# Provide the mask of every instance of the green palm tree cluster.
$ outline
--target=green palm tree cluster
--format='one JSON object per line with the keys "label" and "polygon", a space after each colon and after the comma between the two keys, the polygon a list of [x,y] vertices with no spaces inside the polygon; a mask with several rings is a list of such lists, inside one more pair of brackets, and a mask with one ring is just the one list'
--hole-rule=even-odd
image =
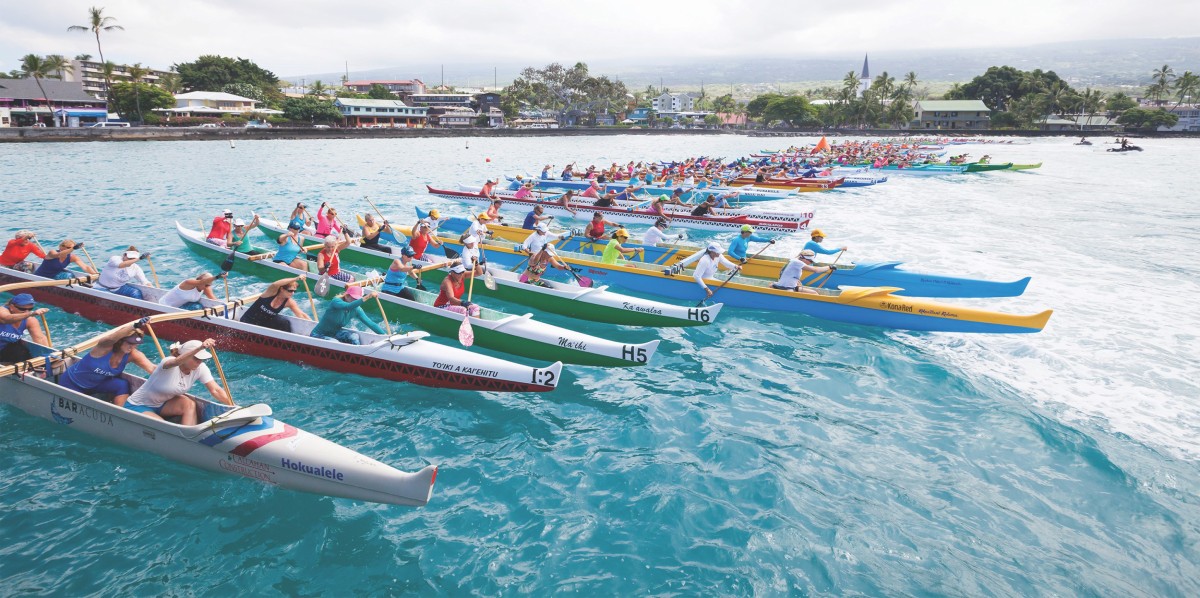
{"label": "green palm tree cluster", "polygon": [[856,72],[850,71],[843,77],[841,87],[832,92],[834,103],[822,108],[821,117],[823,124],[834,126],[904,127],[912,120],[912,103],[918,96],[917,86],[919,82],[917,74],[911,70],[899,82],[885,71],[875,78],[863,95],[859,97],[860,78]]}
{"label": "green palm tree cluster", "polygon": [[[101,46],[100,35],[102,31],[106,32],[125,29],[121,26],[116,24],[116,18],[102,14],[105,8],[92,6],[89,10],[89,25],[75,25],[68,27],[68,31],[92,32],[94,34],[101,63],[106,63]],[[108,91],[112,84],[110,69],[105,69],[105,78],[106,111],[108,104]]]}
{"label": "green palm tree cluster", "polygon": [[24,77],[33,78],[44,98],[53,122],[57,125],[57,120],[53,119],[53,107],[52,102],[44,88],[42,80],[48,78],[62,78],[64,74],[72,70],[70,62],[64,57],[60,55],[49,55],[44,57],[33,54],[28,54],[22,58],[21,66],[18,72]]}

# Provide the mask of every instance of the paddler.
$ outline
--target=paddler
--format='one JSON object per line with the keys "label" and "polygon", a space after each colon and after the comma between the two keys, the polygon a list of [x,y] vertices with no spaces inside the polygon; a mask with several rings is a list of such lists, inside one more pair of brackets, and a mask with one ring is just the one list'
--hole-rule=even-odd
{"label": "paddler", "polygon": [[549,243],[554,243],[559,239],[570,234],[566,231],[552,234],[548,232],[548,227],[544,224],[538,224],[531,235],[522,243],[522,250],[531,256],[541,251],[542,247]]}
{"label": "paddler", "polygon": [[809,249],[804,249],[782,269],[779,280],[772,284],[772,288],[815,294],[815,291],[801,284],[801,279],[811,274],[819,274],[827,272],[836,271],[836,266],[818,266],[814,265],[815,253]]}
{"label": "paddler", "polygon": [[734,238],[730,243],[728,250],[728,254],[733,258],[738,260],[744,264],[747,259],[749,242],[763,242],[771,244],[775,243],[775,239],[768,237],[762,237],[755,234],[752,225],[742,225],[739,236]]}
{"label": "paddler", "polygon": [[460,241],[464,241],[467,236],[474,236],[479,241],[485,240],[493,234],[487,227],[487,223],[492,218],[485,212],[480,212],[469,226],[460,236]]}
{"label": "paddler", "polygon": [[423,259],[425,251],[429,245],[440,248],[442,244],[432,232],[431,226],[429,222],[422,220],[417,226],[412,237],[409,239],[409,246],[413,249],[416,259]]}
{"label": "paddler", "polygon": [[347,236],[337,238],[333,236],[327,236],[324,240],[322,249],[318,254],[316,262],[318,274],[323,275],[327,273],[333,279],[344,282],[350,282],[355,279],[350,273],[340,270],[340,260],[339,253],[350,245],[351,239]]}
{"label": "paddler", "polygon": [[624,228],[620,228],[613,232],[610,239],[603,252],[601,259],[601,263],[608,264],[624,264],[625,261],[624,256],[632,256],[637,255],[640,251],[644,262],[644,248],[625,248],[621,244],[629,239],[629,234]]}
{"label": "paddler", "polygon": [[472,234],[463,239],[463,249],[461,253],[461,259],[463,264],[473,266],[475,276],[482,276],[485,268],[486,259],[482,258],[479,246],[479,239]]}
{"label": "paddler", "polygon": [[66,279],[74,277],[78,274],[66,269],[73,264],[88,274],[97,275],[96,270],[82,260],[78,255],[74,254],[74,249],[83,249],[84,243],[81,242],[77,244],[70,239],[65,239],[59,244],[58,249],[47,252],[46,257],[34,272],[35,275],[51,279]]}
{"label": "paddler", "polygon": [[215,281],[227,273],[222,272],[220,276],[208,273],[202,273],[192,278],[186,279],[170,290],[159,299],[158,303],[166,306],[190,310],[199,309],[203,307],[201,300],[204,296],[215,301],[216,297],[212,288]]}
{"label": "paddler", "polygon": [[382,292],[410,300],[416,300],[416,296],[408,286],[408,276],[416,267],[411,263],[416,253],[411,247],[405,246],[400,249],[401,258],[394,259],[385,275],[381,288]]}
{"label": "paddler", "polygon": [[479,193],[480,196],[492,199],[496,198],[495,192],[495,188],[498,180],[492,178],[488,178]]}
{"label": "paddler", "polygon": [[302,239],[300,235],[302,226],[293,220],[288,225],[287,231],[277,238],[278,248],[272,259],[273,262],[287,265],[293,268],[307,271],[308,267],[306,257],[302,250]]}
{"label": "paddler", "polygon": [[456,313],[468,315],[472,317],[479,317],[480,307],[466,300],[460,299],[465,289],[465,276],[466,270],[460,263],[455,263],[450,269],[448,274],[442,281],[439,294],[435,300],[433,306],[445,309]]}
{"label": "paddler", "polygon": [[595,212],[591,221],[585,231],[585,235],[594,242],[598,242],[607,235],[605,225],[617,227],[621,226],[616,223],[606,220],[601,212]]}
{"label": "paddler", "polygon": [[526,216],[523,223],[522,228],[528,230],[535,230],[536,226],[546,221],[554,219],[554,215],[543,215],[544,210],[543,206],[539,204],[534,206],[533,208]]}
{"label": "paddler", "polygon": [[386,220],[378,221],[372,214],[356,215],[356,219],[361,228],[361,246],[368,249],[385,253],[392,253],[392,248],[381,243],[381,238],[385,238],[389,237],[394,240],[394,232]]}
{"label": "paddler", "polygon": [[150,282],[145,276],[137,262],[150,257],[150,252],[140,253],[135,246],[130,245],[124,253],[111,257],[101,270],[95,288],[135,299],[142,299],[143,294],[133,283],[145,286],[150,286]]}
{"label": "paddler", "polygon": [[48,342],[38,320],[38,316],[42,316],[50,310],[43,308],[35,309],[36,305],[33,296],[27,293],[21,293],[13,296],[5,305],[0,306],[0,363],[7,364],[30,360],[32,356],[22,337],[28,332],[30,339],[35,343],[46,346]]}
{"label": "paddler", "polygon": [[58,381],[61,386],[88,395],[104,394],[111,395],[113,404],[123,407],[131,391],[129,383],[122,375],[128,363],[132,362],[148,374],[152,374],[156,367],[137,347],[143,342],[144,330],[148,317],[140,320],[114,328],[99,339],[95,347],[65,370]]}
{"label": "paddler", "polygon": [[10,268],[31,274],[34,270],[33,265],[25,260],[31,252],[38,257],[45,259],[46,254],[36,241],[36,233],[29,230],[20,230],[15,234],[14,238],[8,241],[6,247],[0,257],[0,266]]}
{"label": "paddler", "polygon": [[152,418],[163,419],[176,416],[180,418],[180,424],[186,426],[195,425],[198,421],[196,403],[186,394],[197,381],[203,384],[214,398],[221,402],[232,403],[226,393],[214,379],[204,362],[213,356],[207,349],[215,347],[215,341],[210,338],[203,341],[190,340],[182,344],[177,343],[171,346],[170,355],[157,366],[145,383],[132,394],[125,403],[126,408]]}
{"label": "paddler", "polygon": [[222,247],[227,247],[229,236],[234,218],[232,210],[227,209],[223,211],[222,215],[214,218],[209,232],[206,239],[207,243]]}
{"label": "paddler", "polygon": [[249,224],[241,219],[234,219],[226,247],[232,248],[237,252],[249,255],[254,255],[260,252],[255,250],[250,240],[250,232],[254,230],[258,225],[259,221],[259,216],[255,215]]}
{"label": "paddler", "polygon": [[312,219],[308,216],[305,203],[299,202],[293,210],[290,216],[289,225],[294,224],[296,230],[301,231],[307,229],[311,231],[315,230],[313,226]]}
{"label": "paddler", "polygon": [[555,204],[562,207],[571,213],[572,217],[576,217],[578,215],[576,210],[571,205],[571,203],[574,198],[574,190],[569,189],[555,201]]}
{"label": "paddler", "polygon": [[655,222],[653,227],[644,234],[642,244],[645,246],[656,246],[662,243],[681,240],[684,236],[682,233],[669,238],[665,233],[669,223],[665,218],[658,218]]}
{"label": "paddler", "polygon": [[357,345],[361,345],[361,337],[359,333],[346,327],[350,322],[351,318],[355,318],[377,334],[385,334],[385,330],[367,316],[361,307],[365,300],[374,298],[379,294],[373,291],[365,296],[361,286],[357,285],[347,287],[346,291],[328,303],[324,312],[310,334],[311,337],[329,340],[336,340],[342,343]]}
{"label": "paddler", "polygon": [[848,250],[847,245],[840,248],[826,248],[821,244],[825,238],[825,233],[820,229],[814,229],[811,233],[811,240],[804,245],[803,249],[812,251],[815,254],[831,255],[840,253]]}
{"label": "paddler", "polygon": [[294,316],[306,320],[311,320],[296,302],[294,298],[299,289],[301,277],[282,279],[271,284],[246,310],[240,318],[242,322],[285,332],[292,332],[292,327],[290,321],[279,313],[285,308],[289,309]]}
{"label": "paddler", "polygon": [[693,278],[706,294],[706,298],[711,297],[713,292],[704,280],[714,277],[722,266],[734,272],[740,271],[740,266],[730,261],[724,257],[720,246],[715,243],[710,243],[704,252],[698,252],[663,272],[672,275],[682,271],[686,267],[692,263],[696,264]]}
{"label": "paddler", "polygon": [[548,286],[540,280],[549,265],[561,270],[565,270],[571,267],[557,259],[557,255],[552,245],[546,243],[538,253],[530,257],[527,268],[521,278],[522,282],[544,286]]}

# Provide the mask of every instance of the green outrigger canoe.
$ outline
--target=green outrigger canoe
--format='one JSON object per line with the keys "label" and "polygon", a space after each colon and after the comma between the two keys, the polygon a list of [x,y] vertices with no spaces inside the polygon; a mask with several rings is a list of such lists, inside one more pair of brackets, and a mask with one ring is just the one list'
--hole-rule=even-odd
{"label": "green outrigger canoe", "polygon": [[[479,346],[534,360],[553,361],[583,365],[621,367],[645,365],[654,354],[660,341],[656,339],[645,343],[621,343],[534,320],[531,314],[512,315],[484,307],[478,317],[469,317],[475,343]],[[370,301],[363,304],[365,310],[377,312],[380,306],[388,320],[407,322],[437,336],[458,339],[464,315],[432,306],[435,294],[413,289],[419,300],[411,301],[384,293],[379,295],[380,302]],[[311,288],[320,278],[313,270],[301,271],[263,257],[271,252],[255,250],[254,257],[236,251],[232,271],[273,281],[305,274]],[[187,246],[200,255],[219,263],[229,257],[230,251],[207,243],[202,232],[188,229],[177,222],[177,233]],[[344,292],[346,283],[329,278],[329,290],[325,297],[332,297]]]}
{"label": "green outrigger canoe", "polygon": [[[475,285],[476,294],[524,305],[544,311],[591,321],[631,326],[662,327],[680,327],[706,325],[714,322],[722,308],[722,304],[701,307],[677,305],[608,291],[606,286],[587,288],[574,284],[545,280],[545,286],[532,285],[520,281],[518,274],[493,266],[490,272],[497,286],[494,290],[484,285]],[[388,269],[396,255],[358,246],[351,245],[339,254],[342,261],[384,271]],[[286,224],[260,217],[259,228],[272,242],[286,232]],[[424,280],[440,284],[445,275],[445,270],[434,270],[424,274]],[[425,260],[415,260],[414,264],[422,266],[442,260],[438,259],[430,261],[428,253]],[[303,235],[307,243],[318,243],[322,240],[315,236]]]}
{"label": "green outrigger canoe", "polygon": [[1005,170],[1010,169],[1014,166],[1013,163],[982,163],[977,162],[966,164],[967,168],[965,172],[979,172]]}

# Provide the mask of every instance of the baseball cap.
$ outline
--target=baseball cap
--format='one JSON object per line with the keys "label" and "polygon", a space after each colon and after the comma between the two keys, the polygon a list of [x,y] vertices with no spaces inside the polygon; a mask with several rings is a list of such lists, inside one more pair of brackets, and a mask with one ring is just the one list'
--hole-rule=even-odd
{"label": "baseball cap", "polygon": [[223,215],[226,217],[232,217],[234,213],[230,210],[227,209],[223,211]]}
{"label": "baseball cap", "polygon": [[145,338],[139,334],[133,334],[122,339],[121,343],[122,342],[137,345],[141,344]]}
{"label": "baseball cap", "polygon": [[479,241],[477,237],[473,235],[471,235],[467,237],[463,240],[464,245],[465,244],[475,244]]}
{"label": "baseball cap", "polygon": [[416,254],[415,250],[410,246],[406,245],[401,248],[402,255],[410,257],[414,257]]}
{"label": "baseball cap", "polygon": [[465,273],[466,269],[460,264],[456,264],[450,268],[450,271],[456,273]]}
{"label": "baseball cap", "polygon": [[541,232],[548,232],[548,227],[544,224],[538,224],[535,228],[536,231]]}
{"label": "baseball cap", "polygon": [[14,296],[10,299],[10,303],[17,306],[33,306],[35,303],[34,298],[29,293],[21,293]]}
{"label": "baseball cap", "polygon": [[816,255],[814,251],[810,249],[805,249],[800,252],[800,257],[806,258],[811,260]]}
{"label": "baseball cap", "polygon": [[140,257],[140,253],[136,251],[126,251],[123,255],[124,259],[137,259]]}
{"label": "baseball cap", "polygon": [[345,293],[350,298],[355,300],[363,298],[363,290],[361,286],[356,285],[354,286],[348,286]]}
{"label": "baseball cap", "polygon": [[[202,340],[189,340],[181,345],[179,348],[180,354],[187,353],[203,346]],[[203,360],[210,359],[213,355],[205,349],[200,349],[195,355],[196,358]]]}
{"label": "baseball cap", "polygon": [[233,223],[234,226],[241,227],[245,226],[247,224],[241,219],[235,219]]}

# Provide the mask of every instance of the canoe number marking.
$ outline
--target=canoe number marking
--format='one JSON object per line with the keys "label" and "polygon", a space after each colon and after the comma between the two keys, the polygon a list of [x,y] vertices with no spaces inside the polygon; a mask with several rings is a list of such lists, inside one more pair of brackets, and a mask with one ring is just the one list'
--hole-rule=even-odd
{"label": "canoe number marking", "polygon": [[635,361],[641,363],[646,363],[648,359],[644,347],[636,347],[632,345],[623,345],[622,350],[622,359],[629,361]]}
{"label": "canoe number marking", "polygon": [[710,322],[710,315],[708,310],[696,308],[688,308],[688,319],[704,322]]}
{"label": "canoe number marking", "polygon": [[78,403],[69,399],[62,397],[55,397],[56,401],[51,401],[51,410],[56,422],[70,424],[74,419],[66,417],[63,414],[67,412],[80,416],[88,418],[111,427],[114,426],[112,415],[83,404]]}
{"label": "canoe number marking", "polygon": [[532,371],[531,383],[546,386],[552,386],[556,377],[555,373],[550,370],[542,370],[535,368]]}

